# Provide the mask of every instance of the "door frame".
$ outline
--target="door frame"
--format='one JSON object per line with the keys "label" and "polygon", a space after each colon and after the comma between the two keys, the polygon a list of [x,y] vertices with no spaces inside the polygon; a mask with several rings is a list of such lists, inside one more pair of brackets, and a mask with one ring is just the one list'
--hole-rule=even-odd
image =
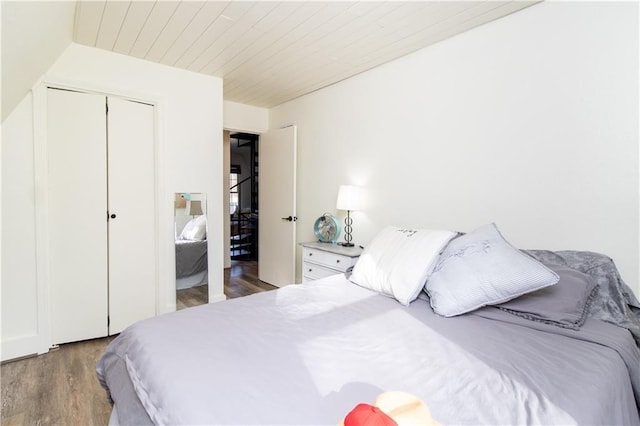
{"label": "door frame", "polygon": [[[167,193],[164,180],[159,172],[166,161],[166,150],[161,123],[164,122],[165,113],[164,102],[151,95],[129,92],[113,87],[53,79],[43,79],[36,84],[32,90],[33,102],[33,132],[34,162],[36,261],[37,321],[37,335],[38,347],[34,348],[39,355],[48,352],[52,345],[49,301],[50,297],[48,234],[49,234],[48,209],[49,205],[48,192],[47,109],[47,89],[51,88],[88,93],[120,98],[152,105],[154,109],[154,154],[155,210],[156,236],[163,235],[161,229],[171,229],[174,217],[167,219],[168,213],[158,207],[167,204],[162,195]],[[164,302],[167,300],[167,262],[161,262],[161,253],[166,255],[168,250],[163,239],[156,237],[155,244],[156,315],[168,311]]]}
{"label": "door frame", "polygon": [[[236,133],[243,133],[257,136],[258,160],[259,166],[262,159],[260,156],[260,142],[262,135],[266,132],[235,130],[231,130],[227,128],[223,128],[223,190],[223,228],[223,237],[225,242],[223,252],[223,268],[226,269],[230,268],[231,256],[230,244],[231,232],[231,222],[229,213],[230,209],[230,193],[229,189],[230,181],[229,177],[231,169],[231,140],[230,135]],[[258,257],[257,261],[259,264],[259,257],[260,253],[258,250]],[[258,171],[258,176],[261,174]]]}
{"label": "door frame", "polygon": [[[230,145],[224,142],[225,133],[232,133],[236,132],[254,134],[259,136],[261,140],[264,133],[269,132],[269,128],[258,129],[254,128],[250,129],[242,127],[237,127],[223,126],[223,169],[224,173],[222,177],[223,193],[223,198],[224,218],[223,225],[225,229],[224,234],[226,241],[227,228],[231,225],[228,217],[229,205],[229,196],[228,173],[230,169]],[[294,275],[296,280],[298,273],[298,251],[296,248],[294,262]],[[231,259],[227,250],[223,250],[223,267],[227,269],[227,262]],[[279,126],[278,129],[297,125],[294,124]],[[295,187],[296,195],[296,212],[297,210],[297,181]],[[258,265],[260,262],[260,250],[258,253]],[[259,157],[260,166],[262,164],[263,158]],[[258,145],[259,153],[261,152],[260,144]],[[298,236],[296,232],[296,245]],[[259,229],[263,225],[259,223]],[[297,161],[297,153],[296,155],[296,163]]]}
{"label": "door frame", "polygon": [[[222,179],[223,191],[223,198],[222,202],[223,210],[223,237],[225,242],[223,252],[223,269],[229,269],[231,259],[230,250],[230,228],[231,224],[229,215],[230,205],[229,178],[231,163],[231,154],[230,135],[234,133],[246,133],[258,136],[258,156],[259,165],[262,160],[260,156],[260,142],[262,134],[267,131],[244,130],[233,128],[223,127],[223,174]],[[260,252],[258,250],[258,258],[257,262],[259,263]]]}

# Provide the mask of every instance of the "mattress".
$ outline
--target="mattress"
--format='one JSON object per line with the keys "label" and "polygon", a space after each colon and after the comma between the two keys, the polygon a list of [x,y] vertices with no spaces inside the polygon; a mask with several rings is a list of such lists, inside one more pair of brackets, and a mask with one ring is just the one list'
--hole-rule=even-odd
{"label": "mattress", "polygon": [[357,403],[370,402],[381,392],[396,390],[412,393],[426,403],[435,419],[444,424],[638,424],[640,396],[640,351],[628,329],[589,317],[579,330],[566,329],[518,317],[491,306],[458,317],[446,318],[435,315],[427,300],[419,299],[405,307],[393,299],[355,285],[340,274],[328,278],[168,314],[140,322],[126,329],[111,343],[97,366],[98,376],[117,407],[121,424],[167,424],[336,425]]}

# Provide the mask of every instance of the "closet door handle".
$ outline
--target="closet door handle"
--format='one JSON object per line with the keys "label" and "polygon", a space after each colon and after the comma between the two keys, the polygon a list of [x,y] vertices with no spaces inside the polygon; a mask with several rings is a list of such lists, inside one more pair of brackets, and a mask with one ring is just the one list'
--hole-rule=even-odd
{"label": "closet door handle", "polygon": [[116,218],[116,214],[115,213],[111,213],[113,214],[109,214],[111,215],[109,216],[111,219],[115,219]]}

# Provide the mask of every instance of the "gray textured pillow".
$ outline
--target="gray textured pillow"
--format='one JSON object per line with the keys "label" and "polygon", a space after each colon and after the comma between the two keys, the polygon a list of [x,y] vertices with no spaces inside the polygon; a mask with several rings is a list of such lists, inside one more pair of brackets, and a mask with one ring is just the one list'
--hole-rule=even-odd
{"label": "gray textured pillow", "polygon": [[513,247],[502,236],[494,223],[480,227],[472,232],[454,239],[447,245],[426,284],[425,289],[429,296],[431,305],[435,312],[442,316],[449,317],[472,311],[483,306],[502,303],[522,295],[557,283],[559,278],[557,274],[537,261]]}
{"label": "gray textured pillow", "polygon": [[581,272],[570,268],[557,266],[549,266],[560,278],[557,284],[529,293],[496,306],[498,308],[518,316],[531,320],[577,330],[585,321],[589,305],[594,295],[597,285],[590,276]]}
{"label": "gray textured pillow", "polygon": [[565,266],[587,274],[592,277],[598,286],[591,304],[588,309],[587,316],[614,324],[627,329],[632,333],[640,348],[640,302],[623,280],[612,259],[605,255],[593,252],[569,250],[558,251],[538,250],[527,250],[526,253],[547,265]]}

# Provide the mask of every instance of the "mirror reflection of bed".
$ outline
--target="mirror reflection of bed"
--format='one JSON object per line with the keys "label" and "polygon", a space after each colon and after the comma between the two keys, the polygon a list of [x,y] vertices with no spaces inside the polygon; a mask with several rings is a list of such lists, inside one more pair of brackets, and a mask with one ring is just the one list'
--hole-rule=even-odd
{"label": "mirror reflection of bed", "polygon": [[174,204],[175,246],[176,266],[176,306],[177,310],[208,303],[208,275],[206,205],[206,198],[204,193],[176,193]]}

